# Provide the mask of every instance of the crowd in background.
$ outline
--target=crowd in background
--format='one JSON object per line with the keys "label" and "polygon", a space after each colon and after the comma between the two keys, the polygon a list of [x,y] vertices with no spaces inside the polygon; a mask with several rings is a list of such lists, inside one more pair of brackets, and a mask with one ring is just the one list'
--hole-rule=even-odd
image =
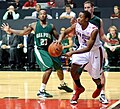
{"label": "crowd in background", "polygon": [[[0,49],[0,67],[1,69],[5,67],[5,66],[9,66],[11,70],[12,69],[16,69],[18,70],[20,69],[25,67],[23,66],[27,66],[27,68],[32,70],[36,68],[36,64],[34,54],[34,32],[33,32],[27,36],[25,36],[21,37],[13,34],[4,34],[2,37]],[[0,2],[3,1],[7,1],[9,4],[7,9],[3,16],[3,20],[15,20],[20,19],[21,14],[16,11],[20,9],[27,10],[34,9],[34,10],[31,15],[32,16],[26,16],[26,18],[33,19],[38,19],[38,14],[42,7],[40,3],[36,0],[27,0],[23,2],[22,0],[22,2],[19,0],[0,0]],[[105,36],[109,39],[113,39],[117,42],[113,45],[112,45],[108,43],[103,43],[105,50],[105,61],[104,65],[105,67],[112,66],[119,66],[120,62],[120,34],[116,26],[112,25],[108,28],[108,32]],[[62,3],[61,5],[64,10],[64,12],[60,13],[62,14],[58,16],[56,11],[56,19],[70,19],[77,18],[78,14],[73,11],[73,8],[76,8],[76,2],[73,1],[75,0],[61,0],[64,5]],[[75,50],[76,48],[74,47],[77,47],[74,39],[68,37],[68,39],[64,40],[63,43],[63,53],[65,53],[70,50]],[[118,6],[114,6],[113,9],[114,13],[108,18],[112,19],[116,19],[120,18],[120,11]],[[56,1],[57,0],[47,0],[49,1],[45,2],[46,8],[58,8]],[[68,66],[70,62],[70,58],[62,57],[62,63],[64,59],[65,60],[63,64]],[[47,14],[47,19],[53,19],[53,16],[49,14]],[[60,33],[65,30],[64,26],[63,28],[62,26]]]}

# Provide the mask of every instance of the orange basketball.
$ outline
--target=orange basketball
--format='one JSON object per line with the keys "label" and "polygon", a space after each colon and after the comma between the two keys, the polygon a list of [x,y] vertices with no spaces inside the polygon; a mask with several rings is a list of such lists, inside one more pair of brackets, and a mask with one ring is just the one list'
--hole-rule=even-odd
{"label": "orange basketball", "polygon": [[54,42],[50,44],[48,48],[48,50],[49,54],[53,57],[57,57],[61,55],[62,53],[62,45],[55,42]]}

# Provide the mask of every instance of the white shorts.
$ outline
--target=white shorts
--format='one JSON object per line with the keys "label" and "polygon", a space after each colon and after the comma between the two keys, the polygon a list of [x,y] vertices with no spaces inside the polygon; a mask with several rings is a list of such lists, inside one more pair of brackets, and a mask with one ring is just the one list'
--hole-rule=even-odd
{"label": "white shorts", "polygon": [[87,70],[92,78],[96,79],[100,78],[101,75],[103,71],[102,67],[103,69],[103,58],[104,60],[103,51],[103,47],[99,47],[98,49],[92,50],[89,52],[84,53],[80,54],[73,54],[72,57],[72,63],[79,65],[82,65],[87,64],[84,69]]}

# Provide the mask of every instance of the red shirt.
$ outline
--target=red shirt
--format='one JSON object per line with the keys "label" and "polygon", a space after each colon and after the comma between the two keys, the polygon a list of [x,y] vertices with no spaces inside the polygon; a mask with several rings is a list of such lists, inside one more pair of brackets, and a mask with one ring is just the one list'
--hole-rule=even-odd
{"label": "red shirt", "polygon": [[55,2],[52,4],[49,3],[51,2],[47,2],[48,6],[52,8],[52,7],[56,7],[56,3]]}
{"label": "red shirt", "polygon": [[25,3],[24,6],[25,7],[35,7],[37,2],[36,1],[32,2],[29,2],[29,1]]}
{"label": "red shirt", "polygon": [[112,17],[115,17],[120,18],[120,14],[116,15],[117,14],[112,14]]}

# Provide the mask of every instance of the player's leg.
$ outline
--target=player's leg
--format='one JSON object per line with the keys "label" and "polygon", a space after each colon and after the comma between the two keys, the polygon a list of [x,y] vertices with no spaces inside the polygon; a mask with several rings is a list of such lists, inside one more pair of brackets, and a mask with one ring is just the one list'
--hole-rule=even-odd
{"label": "player's leg", "polygon": [[85,90],[85,89],[81,84],[80,80],[80,76],[82,72],[82,70],[88,62],[89,57],[89,53],[87,52],[88,53],[78,54],[74,54],[73,53],[72,58],[71,71],[70,69],[71,75],[72,77],[75,85],[74,86],[74,92],[73,96],[71,100],[71,104],[76,104],[80,94],[84,92]]}
{"label": "player's leg", "polygon": [[58,89],[63,90],[65,90],[67,92],[73,92],[73,90],[69,87],[67,85],[64,80],[64,74],[62,68],[61,70],[57,70],[57,74],[59,79],[61,82],[60,86],[58,86]]}
{"label": "player's leg", "polygon": [[[101,83],[103,86],[99,97],[99,101],[104,104],[107,104],[108,102],[108,101],[105,95],[105,86],[106,80],[105,76],[104,71],[103,71],[100,78],[101,78]],[[108,67],[108,56],[106,50],[107,49],[103,49],[104,56],[105,62],[104,67]]]}
{"label": "player's leg", "polygon": [[48,93],[47,93],[45,89],[46,89],[46,86],[52,71],[51,67],[50,69],[46,70],[42,77],[42,81],[39,91],[38,90],[37,96],[45,98],[48,97],[52,97],[52,95],[51,95]]}
{"label": "player's leg", "polygon": [[97,89],[93,92],[92,97],[95,98],[99,96],[103,86],[101,83],[101,79],[99,78],[96,79],[92,78],[95,83],[96,83],[97,87]]}
{"label": "player's leg", "polygon": [[108,100],[105,95],[105,86],[106,80],[104,72],[103,72],[101,76],[101,84],[103,84],[103,87],[100,94],[99,101],[104,104],[108,104]]}
{"label": "player's leg", "polygon": [[47,93],[45,89],[46,89],[46,86],[52,71],[53,63],[53,62],[47,51],[35,49],[35,53],[36,61],[39,66],[41,70],[45,72],[42,77],[42,81],[39,91],[38,90],[37,96],[45,98],[48,97],[52,97],[52,95],[48,93]]}
{"label": "player's leg", "polygon": [[70,102],[72,103],[70,104],[76,104],[80,94],[84,92],[85,90],[85,88],[81,85],[80,78],[80,74],[78,72],[79,67],[80,69],[80,65],[72,64],[71,67],[71,72],[70,70],[71,74],[71,75],[75,84],[75,87],[73,96]]}
{"label": "player's leg", "polygon": [[99,48],[92,51],[90,51],[90,55],[89,62],[87,65],[87,70],[95,83],[97,87],[95,91],[93,92],[92,97],[95,98],[99,96],[103,86],[101,83],[101,79],[100,78],[103,71],[103,66],[104,56],[103,52],[104,54],[104,52],[102,47],[99,47]]}
{"label": "player's leg", "polygon": [[67,92],[73,92],[73,90],[69,87],[67,85],[64,80],[64,75],[61,65],[62,64],[60,58],[51,58],[53,59],[54,67],[57,73],[58,77],[60,81],[61,82],[59,87],[58,88],[58,89],[63,90],[65,90]]}

